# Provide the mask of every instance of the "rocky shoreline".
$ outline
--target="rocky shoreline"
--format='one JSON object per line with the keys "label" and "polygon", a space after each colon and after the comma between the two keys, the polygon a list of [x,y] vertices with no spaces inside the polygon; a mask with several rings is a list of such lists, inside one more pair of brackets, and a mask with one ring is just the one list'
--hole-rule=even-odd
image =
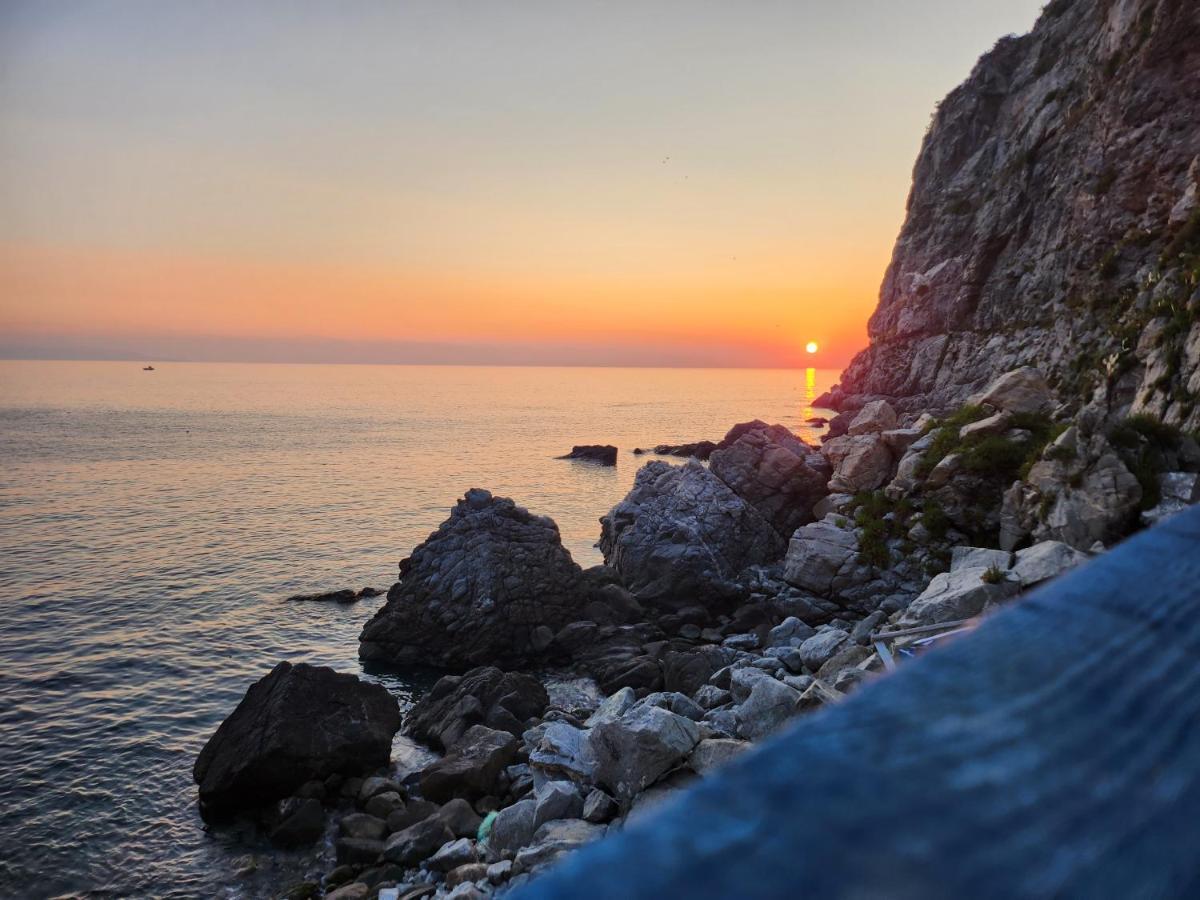
{"label": "rocky shoreline", "polygon": [[[906,220],[870,326],[871,343],[818,405],[835,413],[818,448],[765,421],[736,424],[721,441],[656,447],[654,453],[691,458],[679,465],[656,459],[641,467],[631,492],[599,521],[603,565],[582,570],[563,548],[555,522],[481,489],[469,490],[444,523],[400,565],[400,577],[360,635],[359,657],[377,665],[433,667],[447,672],[404,718],[383,689],[325,670],[282,663],[255,686],[204,749],[194,769],[205,817],[256,816],[281,844],[332,839],[338,864],[318,880],[286,889],[287,898],[477,898],[509,892],[567,853],[612,831],[789,723],[844,697],[1025,593],[1200,499],[1200,128],[1200,17],[1186,0],[1096,4],[1053,0],[1030,35],[1002,39],[936,113],[916,167]],[[440,755],[421,762],[388,760],[386,748],[398,730]],[[610,464],[618,454],[611,445],[580,445],[566,457]],[[567,700],[546,689],[565,676],[590,687]],[[355,600],[350,591],[306,599]]]}
{"label": "rocky shoreline", "polygon": [[[1025,367],[1005,374],[948,417],[903,417],[881,399],[839,417],[818,449],[779,426],[756,421],[735,426],[704,463],[646,463],[628,496],[600,520],[604,565],[582,570],[563,548],[554,522],[480,489],[470,490],[439,529],[400,564],[400,577],[361,634],[360,656],[375,663],[442,668],[448,672],[403,718],[384,689],[317,667],[282,663],[254,687],[206,746],[195,766],[203,814],[214,821],[231,814],[256,816],[279,844],[296,845],[332,837],[337,864],[321,880],[290,887],[283,896],[357,900],[379,896],[475,898],[508,892],[571,850],[600,838],[798,717],[845,697],[903,660],[1099,552],[1135,529],[1200,500],[1200,448],[1193,437],[1132,419],[1102,428],[1058,402],[1039,371]],[[1156,454],[1158,492],[1151,507],[1125,460]],[[398,731],[433,751],[423,765],[389,761],[387,751]],[[566,677],[582,678],[590,690],[553,703],[545,683]]]}

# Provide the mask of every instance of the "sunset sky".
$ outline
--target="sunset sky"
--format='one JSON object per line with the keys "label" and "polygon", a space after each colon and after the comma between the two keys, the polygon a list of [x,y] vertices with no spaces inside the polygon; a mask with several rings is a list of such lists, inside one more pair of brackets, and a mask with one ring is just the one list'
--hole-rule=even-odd
{"label": "sunset sky", "polygon": [[932,109],[1000,35],[1031,28],[1041,0],[848,0],[844,2],[345,2],[6,2],[0,5],[0,355],[136,359],[676,365],[842,365],[865,341],[865,326],[902,217],[912,165]]}

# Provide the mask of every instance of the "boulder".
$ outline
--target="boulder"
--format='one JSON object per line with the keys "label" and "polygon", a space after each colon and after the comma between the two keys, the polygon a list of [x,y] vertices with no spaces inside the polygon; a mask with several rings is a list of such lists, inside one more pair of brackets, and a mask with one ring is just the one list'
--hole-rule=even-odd
{"label": "boulder", "polygon": [[551,820],[578,818],[583,814],[583,799],[576,785],[571,782],[559,780],[544,783],[535,789],[534,799],[536,804],[534,820],[535,828]]}
{"label": "boulder", "polygon": [[789,539],[797,527],[813,520],[812,507],[824,497],[831,472],[829,465],[819,451],[810,447],[781,425],[770,426],[756,421],[749,428],[737,426],[741,431],[739,437],[711,454],[710,470],[739,496],[749,503],[771,524],[783,540]]}
{"label": "boulder", "polygon": [[453,888],[470,883],[481,881],[487,878],[489,867],[487,863],[481,862],[475,862],[462,865],[452,870],[446,874],[445,883],[447,887]]}
{"label": "boulder", "polygon": [[602,519],[600,547],[608,564],[615,568],[639,601],[677,608],[701,604],[705,606],[727,602],[743,594],[735,579],[746,567],[779,557],[785,544],[765,517],[696,460],[677,467],[660,461],[650,462],[639,471],[629,495]]}
{"label": "boulder", "polygon": [[805,641],[798,648],[805,666],[813,672],[817,671],[832,657],[841,650],[852,643],[851,636],[846,632],[831,628],[820,632]]}
{"label": "boulder", "polygon": [[759,740],[777,729],[796,714],[800,693],[771,677],[757,681],[746,700],[736,709],[738,736],[748,740]]}
{"label": "boulder", "polygon": [[605,832],[605,826],[576,819],[549,821],[537,830],[530,845],[520,850],[517,854],[513,864],[513,873],[518,874],[532,871],[552,862],[565,853],[578,848],[602,836]]}
{"label": "boulder", "polygon": [[352,865],[357,866],[370,865],[376,862],[384,850],[385,844],[383,840],[360,838],[341,837],[335,841],[335,851],[336,859],[339,865]]}
{"label": "boulder", "polygon": [[455,798],[477,799],[493,793],[501,771],[515,759],[519,743],[518,739],[509,733],[491,729],[479,724],[469,729],[447,755],[424,770],[420,776],[421,793],[432,802],[445,802]]}
{"label": "boulder", "polygon": [[1020,590],[1020,582],[1012,577],[994,584],[984,581],[984,576],[990,569],[982,567],[968,567],[935,576],[925,591],[912,601],[899,622],[901,628],[924,626],[974,617],[990,606],[1011,597]]}
{"label": "boulder", "polygon": [[564,722],[551,722],[546,727],[530,754],[529,763],[532,770],[538,775],[548,780],[567,779],[579,784],[592,784],[596,776],[596,761],[588,739],[588,732]]}
{"label": "boulder", "polygon": [[365,813],[352,813],[342,817],[338,824],[341,835],[346,837],[373,840],[381,840],[386,837],[389,831],[386,821]]}
{"label": "boulder", "polygon": [[579,618],[588,596],[582,571],[562,545],[557,527],[551,519],[531,514],[507,498],[494,497],[487,491],[473,488],[456,506],[447,520],[400,565],[400,581],[389,590],[387,602],[365,626],[360,637],[360,657],[394,664],[466,669],[483,664],[522,665],[542,658],[535,645],[535,630],[544,626],[554,631]]}
{"label": "boulder", "polygon": [[480,816],[466,800],[461,798],[455,798],[444,805],[433,814],[444,823],[455,837],[475,837],[477,833],[482,820]]}
{"label": "boulder", "polygon": [[726,648],[709,645],[703,645],[692,649],[666,652],[662,660],[664,689],[668,691],[676,691],[692,695],[711,678],[713,673],[732,662],[737,654]]}
{"label": "boulder", "polygon": [[487,843],[489,849],[498,854],[512,854],[532,840],[535,830],[536,800],[527,798],[499,811],[493,823]]}
{"label": "boulder", "polygon": [[448,842],[442,845],[425,863],[426,867],[433,871],[446,873],[459,867],[473,863],[478,860],[478,852],[475,841],[466,837],[462,837]]}
{"label": "boulder", "polygon": [[706,738],[699,742],[688,757],[688,766],[699,775],[704,775],[721,766],[747,749],[751,746],[748,741],[722,738]]}
{"label": "boulder", "polygon": [[766,644],[770,648],[779,648],[796,647],[815,634],[815,629],[805,623],[796,617],[790,616],[769,631]]}
{"label": "boulder", "polygon": [[401,725],[397,702],[383,687],[325,667],[280,662],[268,675],[256,682],[204,746],[196,761],[192,775],[199,788],[201,813],[207,816],[259,805],[288,795],[306,782],[336,774],[358,774],[387,765],[393,736]]}
{"label": "boulder", "polygon": [[1013,574],[1025,588],[1053,578],[1087,561],[1088,555],[1064,543],[1055,541],[1044,541],[1016,552],[1016,561],[1012,568]]}
{"label": "boulder", "polygon": [[446,843],[455,839],[455,835],[439,817],[432,816],[390,836],[384,845],[383,856],[385,860],[407,867],[414,866],[433,854]]}
{"label": "boulder", "polygon": [[809,524],[797,530],[790,542],[784,562],[784,579],[797,587],[819,594],[829,594],[836,576],[857,564],[858,538],[852,529],[838,525],[838,516],[832,514],[821,521]]}
{"label": "boulder", "polygon": [[891,473],[893,462],[892,454],[883,438],[877,434],[844,435],[826,442],[822,450],[835,468],[828,485],[829,491],[835,493],[852,493],[879,488],[887,482]]}
{"label": "boulder", "polygon": [[608,466],[615,466],[617,461],[618,448],[611,445],[575,445],[568,454],[558,457],[558,459],[579,460],[593,462]]}
{"label": "boulder", "polygon": [[600,724],[591,731],[589,743],[596,762],[596,781],[620,799],[628,800],[680,764],[700,740],[699,728],[693,721],[656,706],[640,705],[629,710],[618,720]]}
{"label": "boulder", "polygon": [[1003,570],[1009,569],[1012,555],[1009,551],[963,546],[952,548],[951,555],[950,571],[956,571],[963,568],[985,568],[994,567]]}
{"label": "boulder", "polygon": [[458,742],[471,726],[479,724],[518,736],[523,732],[528,719],[542,716],[549,704],[549,698],[541,682],[533,676],[517,672],[505,672],[493,667],[480,667],[460,676],[444,676],[409,711],[405,716],[404,732],[442,751]]}
{"label": "boulder", "polygon": [[886,400],[879,399],[866,403],[850,422],[846,433],[853,436],[864,434],[875,434],[895,429],[898,423],[896,412]]}
{"label": "boulder", "polygon": [[1031,367],[1024,367],[1006,373],[998,378],[977,398],[972,398],[976,403],[1012,413],[1035,414],[1047,411],[1054,403],[1053,396],[1043,374],[1038,369]]}
{"label": "boulder", "polygon": [[1167,472],[1159,475],[1160,501],[1155,506],[1141,513],[1141,522],[1146,525],[1153,525],[1182,511],[1188,507],[1200,501],[1200,474],[1193,472]]}
{"label": "boulder", "polygon": [[708,460],[712,453],[719,446],[716,442],[705,440],[677,445],[663,444],[656,445],[652,451],[657,454],[684,457],[693,457],[703,461]]}
{"label": "boulder", "polygon": [[323,835],[325,823],[325,811],[320,801],[312,798],[292,797],[282,803],[279,812],[280,820],[270,832],[270,837],[273,842],[282,846],[298,846],[311,843]]}
{"label": "boulder", "polygon": [[615,800],[599,788],[594,788],[589,793],[583,804],[582,818],[586,821],[600,824],[608,822],[618,814],[619,808]]}

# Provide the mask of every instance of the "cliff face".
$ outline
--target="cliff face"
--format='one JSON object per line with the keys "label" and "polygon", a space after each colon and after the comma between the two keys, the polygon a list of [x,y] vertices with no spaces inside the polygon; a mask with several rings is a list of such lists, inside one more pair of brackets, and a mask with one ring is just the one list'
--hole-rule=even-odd
{"label": "cliff face", "polygon": [[1200,165],[1200,4],[1193,0],[1053,0],[1029,35],[1005,38],[980,60],[969,79],[940,104],[917,161],[905,220],[869,328],[871,343],[847,368],[834,402],[853,409],[868,396],[890,396],[905,411],[952,408],[999,374],[1022,365],[1038,366],[1071,405],[1104,404],[1112,411],[1147,412],[1191,429],[1200,425]]}

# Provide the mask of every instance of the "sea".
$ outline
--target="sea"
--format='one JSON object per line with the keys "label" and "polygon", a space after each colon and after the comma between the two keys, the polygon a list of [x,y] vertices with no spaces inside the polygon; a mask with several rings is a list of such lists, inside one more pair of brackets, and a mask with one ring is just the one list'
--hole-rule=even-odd
{"label": "sea", "polygon": [[[206,740],[252,684],[280,660],[309,661],[383,683],[407,708],[428,682],[420,674],[363,670],[357,657],[357,634],[383,598],[347,605],[287,602],[296,593],[369,586],[385,589],[396,579],[397,563],[434,530],[468,488],[483,487],[557,521],[565,546],[583,567],[599,563],[599,518],[623,497],[649,455],[633,455],[633,448],[720,438],[736,422],[759,418],[813,439],[814,400],[837,380],[837,370],[562,368],[157,363],[147,372],[143,362],[0,361],[0,897],[269,897],[327,865],[328,849],[276,852],[247,826],[208,830],[198,815],[191,766]],[[555,459],[579,443],[619,446],[616,467]]]}

